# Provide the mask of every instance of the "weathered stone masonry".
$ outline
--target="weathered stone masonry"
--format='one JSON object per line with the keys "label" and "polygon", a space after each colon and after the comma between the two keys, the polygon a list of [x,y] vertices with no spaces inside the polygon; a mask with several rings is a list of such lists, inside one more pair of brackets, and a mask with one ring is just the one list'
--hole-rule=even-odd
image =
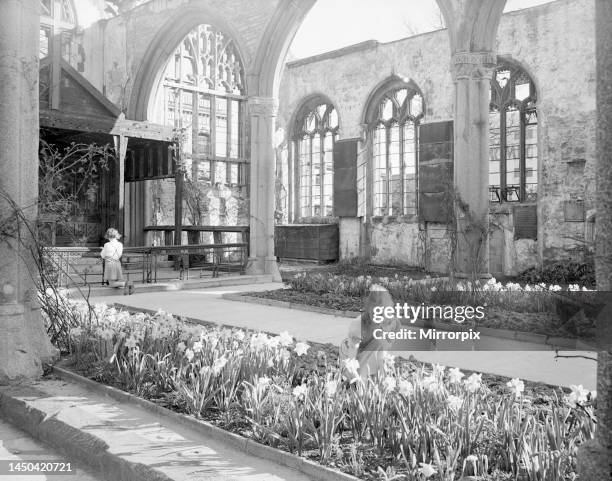
{"label": "weathered stone masonry", "polygon": [[[592,242],[595,178],[595,113],[594,0],[561,0],[552,3],[502,15],[497,38],[497,56],[520,66],[531,76],[537,87],[539,174],[537,240],[514,238],[513,203],[491,204],[492,246],[502,258],[503,274],[515,274],[546,259],[582,259]],[[330,99],[338,111],[340,119],[340,138],[361,138],[364,112],[370,95],[382,82],[394,75],[413,80],[422,91],[426,110],[422,124],[453,120],[454,85],[449,68],[450,49],[448,31],[442,30],[383,44],[372,41],[287,64],[281,86],[279,124],[290,137],[295,113],[306,98],[319,94]],[[380,263],[398,262],[446,271],[448,263],[448,237],[442,224],[422,226],[413,221],[372,220],[367,213],[365,181],[369,167],[369,154],[364,145],[358,160],[359,218],[340,218],[341,256],[365,255]]]}

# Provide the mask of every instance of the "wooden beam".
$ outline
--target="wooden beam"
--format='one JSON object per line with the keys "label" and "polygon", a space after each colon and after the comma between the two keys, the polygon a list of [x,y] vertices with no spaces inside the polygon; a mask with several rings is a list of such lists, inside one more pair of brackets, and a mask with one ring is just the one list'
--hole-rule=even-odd
{"label": "wooden beam", "polygon": [[123,135],[127,137],[135,138],[168,142],[172,142],[174,139],[174,133],[172,128],[157,124],[145,121],[140,121],[128,120],[121,117],[116,120],[111,132],[114,135]]}
{"label": "wooden beam", "polygon": [[115,181],[117,197],[117,224],[123,234],[125,231],[125,181],[125,161],[128,143],[128,139],[123,136],[114,136],[115,150],[118,156],[117,159],[117,171]]}
{"label": "wooden beam", "polygon": [[39,115],[41,127],[53,128],[83,132],[87,132],[109,134],[113,129],[115,120],[109,117],[107,118],[81,115],[70,113],[65,113],[48,109],[41,109]]}
{"label": "wooden beam", "polygon": [[175,245],[182,245],[182,219],[183,215],[182,208],[183,193],[184,175],[183,171],[178,168],[175,177],[175,221],[174,225],[175,229]]}

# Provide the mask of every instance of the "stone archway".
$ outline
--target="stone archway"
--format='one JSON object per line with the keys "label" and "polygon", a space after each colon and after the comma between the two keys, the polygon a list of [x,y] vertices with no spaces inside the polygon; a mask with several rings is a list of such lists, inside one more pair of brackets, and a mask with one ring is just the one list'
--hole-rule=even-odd
{"label": "stone archway", "polygon": [[[458,213],[457,270],[461,275],[488,276],[488,213],[489,209],[488,190],[488,138],[489,84],[493,68],[496,64],[495,41],[499,24],[506,0],[436,0],[448,26],[451,48],[450,68],[455,82],[455,188],[468,212]],[[253,97],[250,101],[252,135],[251,218],[251,272],[272,274],[278,279],[278,270],[274,256],[274,201],[273,140],[280,78],[289,46],[300,24],[316,0],[300,1],[286,0],[279,4],[261,42],[255,59],[253,73],[249,80]],[[475,236],[469,217],[481,219],[485,229]],[[477,261],[473,261],[474,244],[481,244]]]}

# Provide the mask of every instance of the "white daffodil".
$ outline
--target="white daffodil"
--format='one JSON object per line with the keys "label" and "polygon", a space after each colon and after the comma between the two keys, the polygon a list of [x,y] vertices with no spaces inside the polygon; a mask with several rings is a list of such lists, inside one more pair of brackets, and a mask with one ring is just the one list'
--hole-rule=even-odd
{"label": "white daffodil", "polygon": [[268,336],[264,333],[256,333],[258,334],[253,334],[251,338],[251,347],[255,349],[256,350],[260,350],[264,348],[268,345]]}
{"label": "white daffodil", "polygon": [[464,381],[467,388],[469,392],[474,393],[480,389],[482,384],[482,374],[472,374]]}
{"label": "white daffodil", "polygon": [[212,368],[215,375],[219,375],[227,363],[227,359],[224,355],[214,361]]}
{"label": "white daffodil", "polygon": [[575,406],[579,403],[583,403],[587,401],[588,397],[589,391],[581,385],[575,386],[577,385],[570,385],[571,392],[566,398],[570,405]]}
{"label": "white daffodil", "polygon": [[197,341],[193,343],[192,349],[194,353],[198,353],[202,351],[203,347],[203,346],[202,342],[198,341]]}
{"label": "white daffodil", "polygon": [[450,409],[455,412],[456,412],[460,409],[463,404],[463,399],[457,396],[453,395],[449,395],[447,399],[447,404],[449,408]]}
{"label": "white daffodil", "polygon": [[338,382],[334,380],[330,379],[325,384],[325,392],[327,397],[332,398],[334,397],[337,391],[338,387]]}
{"label": "white daffodil", "polygon": [[454,368],[449,369],[449,382],[452,384],[459,384],[465,375],[459,368],[456,367]]}
{"label": "white daffodil", "polygon": [[189,362],[193,359],[194,355],[194,354],[193,350],[189,349],[186,349],[185,354],[185,356]]}
{"label": "white daffodil", "polygon": [[517,378],[515,378],[505,384],[511,389],[511,391],[514,393],[515,397],[520,397],[525,389],[524,382]]}
{"label": "white daffodil", "polygon": [[306,384],[302,384],[298,386],[297,386],[293,389],[292,393],[295,398],[299,400],[304,400],[306,396],[307,392],[307,388]]}
{"label": "white daffodil", "polygon": [[413,384],[409,381],[404,379],[401,379],[398,383],[398,390],[400,394],[407,397],[413,394],[414,390],[414,388]]}
{"label": "white daffodil", "polygon": [[431,464],[423,463],[419,463],[420,466],[418,470],[420,474],[421,474],[427,479],[436,474],[437,472],[436,468]]}
{"label": "white daffodil", "polygon": [[295,346],[295,352],[298,356],[302,356],[305,355],[310,347],[307,343],[302,342],[298,342]]}
{"label": "white daffodil", "polygon": [[286,331],[282,331],[284,332],[281,332],[279,336],[278,336],[281,346],[286,347],[293,345],[294,340],[292,336]]}
{"label": "white daffodil", "polygon": [[388,376],[384,378],[383,383],[383,388],[387,391],[393,391],[396,389],[397,383],[396,378],[392,376]]}

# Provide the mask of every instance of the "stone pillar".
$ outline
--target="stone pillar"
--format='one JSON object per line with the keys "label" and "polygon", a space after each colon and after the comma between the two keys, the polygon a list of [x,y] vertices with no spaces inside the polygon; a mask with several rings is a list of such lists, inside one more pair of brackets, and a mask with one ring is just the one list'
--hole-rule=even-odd
{"label": "stone pillar", "polygon": [[[596,258],[595,260],[597,287],[599,291],[612,291],[612,110],[612,2],[608,0],[596,0],[596,57],[597,79],[597,138],[596,142],[597,166]],[[596,481],[600,481],[612,479],[612,346],[603,346],[598,353],[597,380],[597,426],[595,439],[583,445],[578,458],[578,468],[580,479]],[[612,299],[603,314],[608,324],[612,315]]]}
{"label": "stone pillar", "polygon": [[250,181],[250,252],[247,273],[272,275],[275,281],[281,281],[280,274],[274,253],[274,223],[275,201],[275,122],[278,109],[278,104],[276,99],[268,97],[252,97],[248,99],[251,127],[251,158]]}
{"label": "stone pillar", "polygon": [[[38,106],[38,94],[39,0],[1,0],[0,6],[0,227],[0,384],[39,376],[42,372],[41,360],[51,359],[55,353],[46,334],[41,318],[34,278],[36,270],[29,248],[33,242],[25,223],[35,227],[37,214],[39,113]],[[15,219],[14,212],[20,208],[24,215],[23,221]]]}
{"label": "stone pillar", "polygon": [[456,263],[456,275],[463,277],[487,277],[489,272],[488,257],[489,169],[488,165],[489,151],[489,124],[490,82],[493,69],[496,63],[495,55],[489,52],[458,52],[453,55],[451,69],[455,85],[454,158],[454,178],[457,224]]}

